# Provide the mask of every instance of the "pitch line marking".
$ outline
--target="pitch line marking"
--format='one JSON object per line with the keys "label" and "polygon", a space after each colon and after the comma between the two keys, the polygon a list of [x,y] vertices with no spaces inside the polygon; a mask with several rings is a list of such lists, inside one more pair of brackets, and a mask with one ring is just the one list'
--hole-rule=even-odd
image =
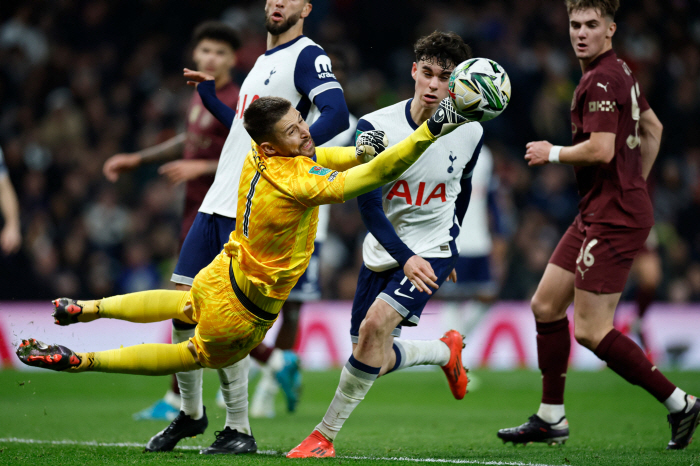
{"label": "pitch line marking", "polygon": [[[490,461],[432,458],[389,457],[353,456],[336,456],[340,459],[359,460],[394,461],[399,462],[452,464],[475,464],[493,466],[566,466],[564,465],[553,465],[537,463]],[[93,446],[108,447],[126,447],[143,448],[144,444],[140,443],[130,442],[109,443],[93,441],[53,440],[24,439],[20,438],[11,437],[9,438],[0,438],[0,443],[44,444],[57,445]],[[175,450],[200,450],[208,446],[198,446],[186,445],[184,446],[177,446]],[[258,450],[258,454],[271,456],[282,454],[274,450]]]}

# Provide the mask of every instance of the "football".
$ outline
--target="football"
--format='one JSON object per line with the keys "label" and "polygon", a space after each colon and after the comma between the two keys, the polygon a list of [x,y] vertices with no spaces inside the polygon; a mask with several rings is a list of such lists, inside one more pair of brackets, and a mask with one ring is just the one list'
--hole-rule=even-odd
{"label": "football", "polygon": [[472,58],[457,65],[451,74],[448,86],[450,96],[457,111],[470,120],[482,122],[490,120],[500,115],[509,103],[511,95],[511,85],[509,77],[505,71],[499,64],[492,60],[484,58]]}

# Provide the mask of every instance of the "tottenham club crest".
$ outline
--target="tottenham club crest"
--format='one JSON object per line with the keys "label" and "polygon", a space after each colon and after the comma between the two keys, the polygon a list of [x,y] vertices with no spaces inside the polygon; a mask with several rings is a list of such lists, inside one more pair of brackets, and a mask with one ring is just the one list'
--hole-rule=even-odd
{"label": "tottenham club crest", "polygon": [[457,158],[458,157],[454,157],[452,151],[450,151],[450,153],[448,157],[451,163],[450,167],[448,167],[447,171],[448,173],[452,173],[454,170],[453,165],[455,160],[456,162]]}
{"label": "tottenham club crest", "polygon": [[273,68],[270,72],[270,74],[268,78],[264,81],[264,85],[268,85],[272,76],[272,75],[276,73],[276,70]]}

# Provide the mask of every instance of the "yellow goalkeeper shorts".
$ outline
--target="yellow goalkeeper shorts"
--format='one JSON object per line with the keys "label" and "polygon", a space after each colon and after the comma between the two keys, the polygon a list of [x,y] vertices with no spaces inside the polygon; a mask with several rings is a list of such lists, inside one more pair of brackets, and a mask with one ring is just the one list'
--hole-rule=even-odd
{"label": "yellow goalkeeper shorts", "polygon": [[250,301],[237,286],[232,270],[230,257],[222,252],[206,267],[196,275],[191,291],[192,317],[197,324],[195,335],[191,340],[195,347],[200,364],[205,367],[214,368],[226,367],[244,358],[263,340],[268,330],[274,323],[278,315],[264,311]]}

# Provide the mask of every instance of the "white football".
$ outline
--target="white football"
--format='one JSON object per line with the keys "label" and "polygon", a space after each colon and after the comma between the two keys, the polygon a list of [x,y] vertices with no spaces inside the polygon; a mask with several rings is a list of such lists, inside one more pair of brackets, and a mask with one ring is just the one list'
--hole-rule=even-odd
{"label": "white football", "polygon": [[484,58],[472,58],[461,63],[453,70],[448,85],[449,93],[455,107],[460,114],[472,121],[488,121],[500,115],[509,103],[511,95],[511,85],[509,77],[505,71],[499,64],[492,60]]}

